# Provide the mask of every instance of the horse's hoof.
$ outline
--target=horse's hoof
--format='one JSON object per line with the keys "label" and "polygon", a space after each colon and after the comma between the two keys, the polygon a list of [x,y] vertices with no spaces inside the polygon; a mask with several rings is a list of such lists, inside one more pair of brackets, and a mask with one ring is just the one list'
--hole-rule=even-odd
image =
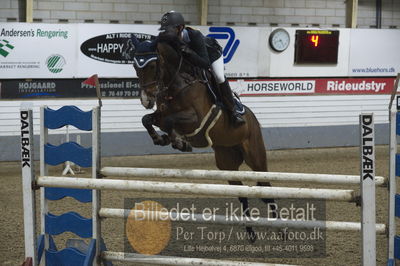
{"label": "horse's hoof", "polygon": [[192,148],[191,144],[187,142],[184,142],[183,145],[184,146],[183,151],[188,152],[192,152],[193,149]]}
{"label": "horse's hoof", "polygon": [[163,146],[169,145],[171,143],[170,140],[169,136],[165,134],[164,134],[161,136],[163,140]]}
{"label": "horse's hoof", "polygon": [[165,134],[160,137],[159,137],[152,142],[156,145],[165,146],[166,146],[170,144],[170,140],[168,136],[168,135],[165,135]]}
{"label": "horse's hoof", "polygon": [[186,152],[191,152],[192,150],[192,146],[188,142],[178,139],[176,139],[171,145],[174,149],[178,149],[179,151]]}
{"label": "horse's hoof", "polygon": [[182,144],[177,141],[171,143],[172,148],[182,151]]}

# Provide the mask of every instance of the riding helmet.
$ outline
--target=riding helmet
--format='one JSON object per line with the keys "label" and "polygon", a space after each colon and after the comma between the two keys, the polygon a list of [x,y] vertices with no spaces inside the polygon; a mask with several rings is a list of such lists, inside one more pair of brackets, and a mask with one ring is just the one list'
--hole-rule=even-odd
{"label": "riding helmet", "polygon": [[174,11],[169,11],[162,16],[161,21],[161,28],[160,26],[159,30],[165,30],[167,27],[172,26],[177,26],[184,25],[184,19],[181,13]]}

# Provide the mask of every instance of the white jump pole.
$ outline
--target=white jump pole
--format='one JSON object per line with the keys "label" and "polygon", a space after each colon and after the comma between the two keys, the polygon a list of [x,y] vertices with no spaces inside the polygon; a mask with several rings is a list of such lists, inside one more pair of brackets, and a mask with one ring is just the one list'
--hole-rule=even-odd
{"label": "white jump pole", "polygon": [[360,114],[360,169],[361,191],[361,209],[362,207],[361,216],[362,246],[362,266],[376,266],[376,237],[375,222],[376,218],[375,209],[375,159],[374,123],[373,114]]}
{"label": "white jump pole", "polygon": [[36,208],[35,193],[33,186],[35,180],[33,158],[33,125],[32,110],[22,106],[20,111],[21,131],[21,160],[22,174],[23,196],[24,227],[25,249],[25,258],[32,258],[32,265],[37,265],[37,253],[36,230]]}
{"label": "white jump pole", "polygon": [[[92,111],[92,178],[88,180],[98,180],[99,175],[99,171],[101,167],[101,133],[101,101],[99,97],[99,106],[93,108]],[[92,190],[92,225],[93,233],[92,238],[96,240],[96,254],[92,265],[100,265],[101,263],[100,258],[101,244],[101,225],[100,218],[98,214],[101,204],[101,190]],[[96,78],[96,89],[98,86],[98,81]]]}
{"label": "white jump pole", "polygon": [[[101,174],[106,176],[123,177],[157,178],[167,178],[205,180],[211,179],[215,180],[232,181],[266,181],[310,183],[327,184],[337,185],[342,184],[352,185],[360,184],[360,179],[359,175],[343,175],[321,174],[297,173],[267,172],[239,171],[207,170],[166,169],[154,168],[139,168],[117,167],[105,167],[101,169]],[[385,177],[378,176],[375,181],[376,185],[385,185]]]}
{"label": "white jump pole", "polygon": [[[359,222],[322,221],[303,221],[260,218],[256,220],[249,219],[248,217],[228,217],[221,215],[213,215],[212,219],[207,219],[201,214],[191,214],[189,218],[187,217],[187,213],[151,211],[145,210],[116,209],[112,208],[101,208],[99,214],[100,218],[119,218],[126,219],[130,216],[130,219],[137,217],[138,220],[154,220],[167,218],[173,221],[176,221],[190,223],[211,224],[228,225],[251,226],[259,227],[276,228],[312,229],[319,228],[322,230],[333,231],[361,231],[361,223]],[[381,234],[386,234],[386,228],[385,224],[376,224],[376,233]]]}
{"label": "white jump pole", "polygon": [[398,110],[400,106],[399,97],[397,97],[396,102],[394,102],[395,98],[398,88],[400,77],[400,72],[396,79],[389,104],[389,128],[390,132],[389,151],[390,158],[389,161],[389,169],[388,202],[388,262],[395,264],[394,249],[394,241],[396,234],[395,207],[396,183],[396,162],[397,146],[396,117]]}
{"label": "white jump pole", "polygon": [[102,253],[102,258],[108,261],[114,261],[131,262],[149,264],[164,265],[201,266],[289,266],[291,265],[283,264],[260,263],[254,262],[246,262],[225,260],[198,258],[173,257],[171,256],[152,256],[133,253],[114,252],[106,251]]}
{"label": "white jump pole", "polygon": [[[62,175],[67,175],[69,173],[73,175],[75,175],[75,174],[71,166],[73,163],[69,161],[66,161],[65,164],[65,168],[62,173]],[[66,141],[67,143],[70,142],[69,125],[64,126],[66,127]]]}
{"label": "white jump pole", "polygon": [[172,193],[194,195],[224,196],[233,197],[273,198],[274,199],[301,199],[305,198],[312,199],[319,199],[349,202],[355,202],[357,198],[353,190],[323,189],[301,188],[272,187],[250,186],[207,184],[179,183],[146,181],[126,180],[102,179],[95,179],[68,177],[44,176],[37,177],[37,185],[43,187],[56,187],[79,188],[103,190],[126,191],[165,193]]}

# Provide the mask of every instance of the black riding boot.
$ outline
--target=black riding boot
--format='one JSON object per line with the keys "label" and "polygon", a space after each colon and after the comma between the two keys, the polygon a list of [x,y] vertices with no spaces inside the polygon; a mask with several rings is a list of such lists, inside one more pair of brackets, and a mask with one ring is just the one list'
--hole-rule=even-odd
{"label": "black riding boot", "polygon": [[227,78],[223,83],[219,84],[220,89],[220,93],[222,97],[222,100],[229,113],[231,121],[233,125],[233,126],[237,127],[245,123],[245,121],[240,114],[235,111],[234,104],[234,102],[233,95]]}

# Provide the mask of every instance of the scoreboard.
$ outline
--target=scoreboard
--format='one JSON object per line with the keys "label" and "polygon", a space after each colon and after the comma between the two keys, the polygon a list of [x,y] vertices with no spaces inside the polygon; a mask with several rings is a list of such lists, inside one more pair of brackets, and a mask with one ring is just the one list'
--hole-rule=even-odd
{"label": "scoreboard", "polygon": [[337,64],[338,60],[339,34],[339,30],[296,30],[295,39],[295,51],[294,64]]}

